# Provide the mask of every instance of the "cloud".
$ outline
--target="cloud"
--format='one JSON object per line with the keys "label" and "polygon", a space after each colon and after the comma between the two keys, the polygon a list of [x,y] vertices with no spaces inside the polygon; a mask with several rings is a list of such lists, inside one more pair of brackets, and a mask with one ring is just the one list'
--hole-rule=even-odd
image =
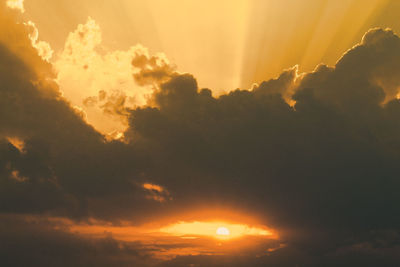
{"label": "cloud", "polygon": [[[206,254],[210,257],[219,259],[221,255],[236,253],[240,249],[240,261],[254,258],[254,254],[264,254],[267,249],[277,247],[277,241],[258,237],[250,237],[222,246],[220,241],[207,237],[199,236],[193,239],[187,239],[171,235],[165,235],[157,236],[153,233],[139,232],[132,232],[132,227],[121,227],[117,233],[109,232],[113,227],[89,227],[95,222],[85,223],[74,223],[68,220],[43,216],[27,216],[7,214],[1,214],[0,219],[0,237],[3,241],[0,245],[2,264],[8,266],[41,266],[56,263],[60,266],[133,266],[170,266],[171,262],[180,262],[181,256],[175,259],[176,255],[201,255]],[[128,231],[133,240],[129,238],[123,238],[123,231]],[[20,257],[22,252],[25,257]]]}
{"label": "cloud", "polygon": [[24,5],[24,0],[7,0],[7,2],[6,3],[8,7],[12,9],[16,9],[22,12],[23,13],[25,12]]}
{"label": "cloud", "polygon": [[44,218],[39,220],[23,216],[1,215],[0,226],[0,236],[2,241],[0,245],[0,251],[1,262],[3,266],[47,266],[51,265],[64,266],[132,266],[132,264],[139,266],[153,266],[158,262],[151,257],[151,250],[147,248],[145,249],[137,243],[121,242],[114,240],[111,236],[97,239],[86,237],[64,231],[64,225]]}
{"label": "cloud", "polygon": [[263,94],[267,95],[280,94],[285,100],[289,105],[294,105],[295,101],[292,98],[298,85],[297,82],[301,80],[301,76],[298,72],[298,65],[291,68],[282,72],[278,78],[265,81],[258,85],[253,86],[252,90],[253,90],[255,94]]}
{"label": "cloud", "polygon": [[38,29],[37,28],[35,24],[31,21],[27,22],[27,24],[32,29],[32,33],[28,36],[31,40],[32,44],[33,47],[37,49],[38,53],[38,55],[44,59],[46,61],[50,61],[51,58],[54,52],[51,47],[50,44],[44,41],[38,41],[39,35]]}
{"label": "cloud", "polygon": [[[110,182],[110,188],[114,186],[116,180],[124,180],[123,185],[118,183],[121,189],[131,187],[127,174],[134,175],[135,171],[129,170],[125,173],[112,174],[114,166],[103,174],[103,170],[96,170],[95,166],[108,165],[109,159],[114,153],[119,153],[121,144],[116,143],[106,144],[104,137],[85,122],[81,116],[62,96],[49,63],[41,58],[29,39],[29,26],[13,22],[13,15],[4,9],[0,9],[2,22],[7,24],[0,24],[1,28],[7,29],[6,34],[13,32],[8,41],[2,39],[0,47],[0,78],[1,82],[0,99],[1,110],[0,114],[1,174],[0,180],[1,186],[1,202],[0,209],[4,212],[42,212],[52,210],[78,215],[87,212],[85,205],[87,193],[102,194],[104,184],[101,180],[113,176],[117,176],[114,182]],[[110,152],[101,152],[104,156],[92,158],[92,153],[96,150],[100,151],[106,149]],[[25,178],[20,181],[13,179],[13,173]],[[12,140],[17,140],[24,145],[22,150],[18,147],[18,143]],[[117,164],[126,164],[125,160],[119,160]],[[12,45],[15,40],[16,46]]]}
{"label": "cloud", "polygon": [[147,198],[160,202],[164,202],[168,200],[172,200],[172,197],[170,197],[170,193],[166,189],[161,186],[153,184],[147,183],[145,183],[142,185],[144,189],[148,191],[148,193]]}
{"label": "cloud", "polygon": [[100,131],[105,134],[115,131],[123,132],[126,127],[126,109],[147,104],[148,100],[157,84],[166,80],[175,69],[162,53],[151,56],[148,49],[139,44],[123,51],[119,50],[111,50],[102,45],[102,36],[101,29],[94,19],[89,17],[86,23],[78,25],[76,30],[70,33],[66,41],[64,49],[54,60],[54,65],[57,71],[57,80],[65,97],[71,101],[74,105],[82,107],[87,115],[88,122],[93,125]]}
{"label": "cloud", "polygon": [[[327,244],[345,245],[346,233],[358,233],[363,236],[376,229],[397,229],[399,221],[395,215],[399,210],[394,204],[400,200],[393,189],[399,187],[397,172],[399,126],[397,122],[399,100],[395,97],[398,93],[398,57],[400,50],[399,38],[390,30],[374,29],[366,33],[362,42],[345,53],[335,66],[320,65],[312,72],[298,75],[295,68],[284,72],[278,79],[263,83],[251,91],[240,89],[214,99],[208,89],[198,89],[195,78],[189,74],[177,75],[161,86],[154,96],[157,108],[138,108],[132,111],[130,126],[126,134],[136,146],[142,147],[157,164],[145,173],[157,183],[166,184],[173,195],[178,208],[189,210],[200,204],[224,203],[225,206],[264,216],[265,222],[282,230],[305,231],[311,240],[315,238],[313,232],[333,233],[325,236]],[[319,243],[309,257],[319,256],[311,260],[317,267],[329,261],[321,255],[323,249],[331,250]],[[310,246],[306,237],[296,241],[292,231],[286,238],[303,244],[298,253],[306,253],[302,248]],[[293,101],[294,106],[288,105],[288,98]]]}
{"label": "cloud", "polygon": [[[220,207],[255,216],[264,224],[277,230],[285,247],[261,256],[257,254],[212,256],[206,255],[177,257],[161,264],[173,266],[188,264],[255,266],[275,265],[288,266],[365,266],[377,264],[396,267],[399,243],[399,194],[400,102],[397,98],[399,91],[400,38],[390,30],[373,29],[366,33],[360,44],[347,51],[334,66],[319,65],[313,72],[298,74],[296,67],[286,70],[276,79],[264,82],[250,90],[235,90],[215,98],[211,90],[198,88],[194,75],[178,73],[163,56],[151,56],[145,48],[137,46],[126,51],[102,52],[100,27],[91,19],[69,35],[65,48],[54,65],[59,73],[53,73],[53,65],[42,58],[29,37],[33,28],[20,22],[8,9],[1,7],[0,14],[0,69],[0,213],[14,216],[59,216],[78,221],[94,218],[116,224],[127,221],[137,224],[158,220],[169,216],[174,219],[199,209]],[[92,241],[58,230],[47,230],[48,223],[42,221],[32,226],[2,218],[3,260],[21,264],[25,258],[33,265],[51,265],[63,258],[68,265],[94,265],[155,264],[140,244],[129,249],[114,240]],[[85,107],[96,107],[103,112],[123,115],[127,121],[124,142],[109,140],[86,122],[82,114],[72,106],[85,100]],[[17,257],[22,251],[27,252],[26,257]],[[38,253],[42,248],[49,253]],[[37,241],[34,245],[27,237]],[[147,100],[152,104],[142,106]]]}
{"label": "cloud", "polygon": [[133,76],[136,82],[140,85],[145,85],[149,84],[152,85],[156,85],[166,81],[172,76],[175,72],[176,67],[171,64],[164,54],[161,53],[157,55],[151,56],[149,54],[148,49],[139,45],[134,53],[135,54],[132,60],[132,65],[135,70]]}

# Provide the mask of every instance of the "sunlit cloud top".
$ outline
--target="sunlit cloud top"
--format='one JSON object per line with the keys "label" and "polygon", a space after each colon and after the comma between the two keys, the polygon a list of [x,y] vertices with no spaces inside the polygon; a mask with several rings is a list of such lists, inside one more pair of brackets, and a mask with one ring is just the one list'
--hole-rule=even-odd
{"label": "sunlit cloud top", "polygon": [[25,12],[24,5],[24,0],[7,0],[7,2],[6,3],[8,7],[12,9],[16,9],[22,12],[23,13]]}

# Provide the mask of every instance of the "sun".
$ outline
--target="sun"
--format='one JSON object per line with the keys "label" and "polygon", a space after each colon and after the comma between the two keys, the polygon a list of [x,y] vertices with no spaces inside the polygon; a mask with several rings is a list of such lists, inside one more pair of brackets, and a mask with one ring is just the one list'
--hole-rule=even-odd
{"label": "sun", "polygon": [[216,231],[216,234],[219,236],[229,236],[230,234],[230,232],[228,228],[224,227],[218,227]]}
{"label": "sun", "polygon": [[159,229],[160,232],[183,237],[187,238],[190,237],[201,238],[199,237],[206,236],[221,239],[228,240],[242,237],[247,236],[257,236],[269,238],[275,238],[275,234],[268,229],[264,227],[256,227],[245,224],[234,223],[230,223],[222,221],[204,222],[197,221],[189,222],[182,221],[177,223],[168,225]]}

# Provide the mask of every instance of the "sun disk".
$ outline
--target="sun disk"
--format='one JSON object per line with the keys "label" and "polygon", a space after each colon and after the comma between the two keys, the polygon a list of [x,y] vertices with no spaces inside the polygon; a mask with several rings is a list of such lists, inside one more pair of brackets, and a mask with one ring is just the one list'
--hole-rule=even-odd
{"label": "sun disk", "polygon": [[224,227],[220,227],[216,230],[216,234],[220,236],[229,236],[230,234],[230,232],[228,228]]}

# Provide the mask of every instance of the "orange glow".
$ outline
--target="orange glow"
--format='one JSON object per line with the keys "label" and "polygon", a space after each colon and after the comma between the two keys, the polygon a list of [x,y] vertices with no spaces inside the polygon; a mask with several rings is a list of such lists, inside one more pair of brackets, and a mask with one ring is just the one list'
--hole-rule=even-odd
{"label": "orange glow", "polygon": [[85,235],[102,237],[106,233],[111,234],[115,238],[119,240],[132,241],[140,237],[147,236],[173,236],[185,239],[194,239],[202,237],[209,237],[221,239],[233,239],[241,237],[250,236],[266,237],[272,239],[276,239],[277,235],[270,230],[260,227],[252,227],[245,224],[235,224],[223,222],[181,222],[158,229],[147,226],[140,227],[128,225],[116,226],[100,224],[90,225],[83,224],[77,225],[71,225],[70,230],[73,232]]}
{"label": "orange glow", "polygon": [[21,139],[17,137],[7,137],[7,141],[10,143],[21,152],[24,152],[25,150],[25,142]]}
{"label": "orange glow", "polygon": [[15,170],[14,169],[11,173],[11,178],[15,180],[16,181],[21,182],[25,182],[29,180],[28,178],[20,175],[19,171]]}
{"label": "orange glow", "polygon": [[171,235],[187,237],[206,236],[219,238],[230,239],[237,238],[245,236],[266,236],[271,237],[273,236],[272,232],[264,228],[252,227],[245,224],[241,224],[221,222],[199,222],[180,222],[160,229],[161,232],[171,234]]}
{"label": "orange glow", "polygon": [[[179,255],[225,255],[235,253],[245,253],[253,251],[258,251],[259,255],[264,255],[281,248],[286,244],[279,242],[279,237],[274,231],[262,226],[249,225],[236,223],[228,223],[225,221],[220,221],[202,222],[198,221],[190,222],[180,222],[166,226],[162,226],[151,224],[136,226],[127,221],[121,222],[117,225],[102,221],[91,219],[86,223],[77,223],[67,219],[53,217],[47,219],[56,225],[61,225],[55,228],[61,230],[66,230],[71,233],[86,238],[111,238],[119,242],[129,242],[139,243],[144,247],[148,248],[154,251],[154,257],[164,260],[171,259]],[[175,246],[169,246],[172,244],[178,244]],[[36,217],[32,217],[33,222]]]}
{"label": "orange glow", "polygon": [[148,183],[144,183],[146,184],[143,184],[143,188],[147,189],[148,190],[153,190],[159,192],[163,192],[164,190],[161,186],[153,184]]}
{"label": "orange glow", "polygon": [[145,183],[141,186],[148,191],[148,195],[146,197],[149,199],[159,202],[164,202],[168,200],[172,200],[172,198],[167,190],[163,187],[159,185],[149,183]]}

